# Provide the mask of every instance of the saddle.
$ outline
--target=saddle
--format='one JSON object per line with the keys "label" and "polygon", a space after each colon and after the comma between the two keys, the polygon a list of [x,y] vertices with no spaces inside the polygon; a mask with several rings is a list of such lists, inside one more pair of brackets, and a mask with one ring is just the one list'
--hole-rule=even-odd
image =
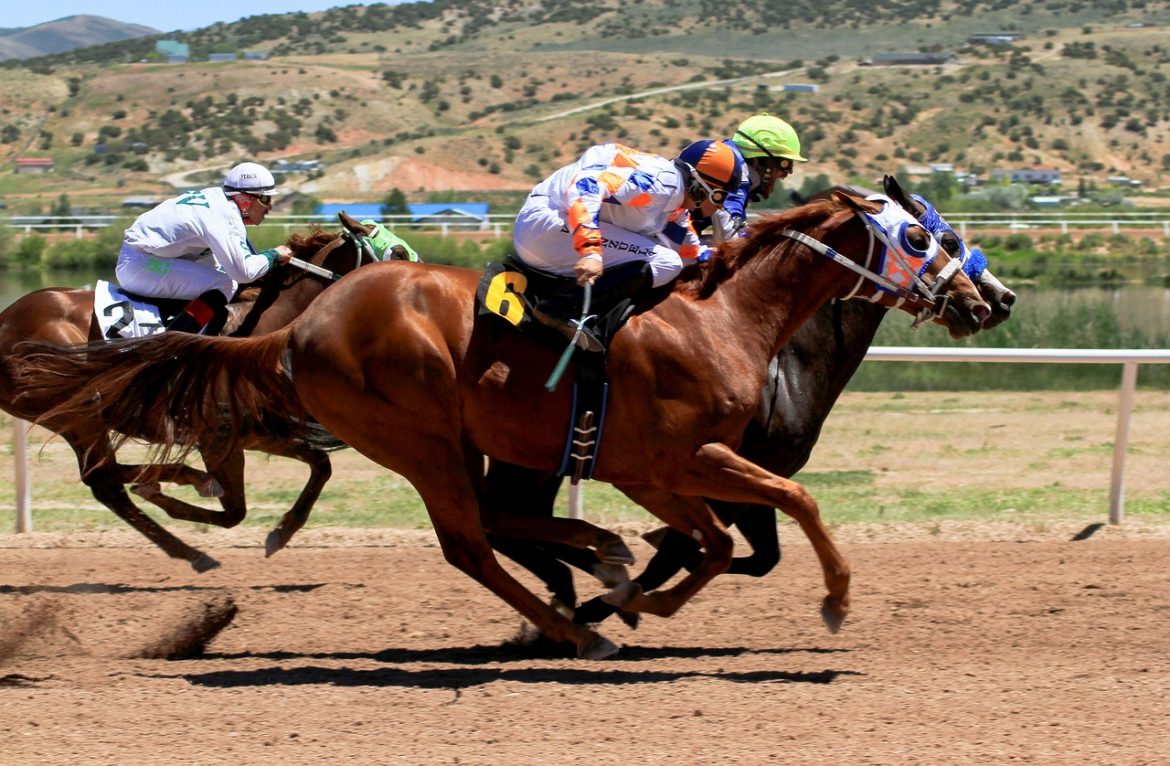
{"label": "saddle", "polygon": [[579,355],[576,360],[569,424],[558,475],[570,475],[573,484],[592,475],[595,457],[600,446],[608,394],[605,366],[605,353],[614,335],[636,310],[635,301],[651,282],[648,264],[639,262],[623,264],[607,269],[595,284],[589,316],[578,330],[581,319],[583,291],[573,278],[553,275],[532,268],[513,258],[488,264],[477,288],[478,314],[495,314],[540,342],[555,348],[563,347],[565,335],[575,340],[579,349],[592,352]]}

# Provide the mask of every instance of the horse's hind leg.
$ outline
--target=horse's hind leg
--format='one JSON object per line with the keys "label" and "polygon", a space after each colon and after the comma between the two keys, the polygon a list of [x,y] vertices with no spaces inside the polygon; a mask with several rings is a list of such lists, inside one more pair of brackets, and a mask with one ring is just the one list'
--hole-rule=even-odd
{"label": "horse's hind leg", "polygon": [[104,433],[98,439],[98,443],[91,446],[88,441],[74,434],[61,434],[77,454],[82,479],[95,498],[171,557],[189,562],[194,570],[201,573],[220,566],[219,562],[207,554],[193,548],[167,531],[135,505],[121,483],[122,471],[116,462]]}
{"label": "horse's hind leg", "polygon": [[287,452],[272,452],[300,460],[308,465],[310,470],[309,478],[294,504],[282,517],[275,528],[266,537],[265,556],[269,557],[285,547],[296,532],[302,528],[306,521],[325,484],[330,480],[332,472],[331,462],[327,452],[306,447]]}

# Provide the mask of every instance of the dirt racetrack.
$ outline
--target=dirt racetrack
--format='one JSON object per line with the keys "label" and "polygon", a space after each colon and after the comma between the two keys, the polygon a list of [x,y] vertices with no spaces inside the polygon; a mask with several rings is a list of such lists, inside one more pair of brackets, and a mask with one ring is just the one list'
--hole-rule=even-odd
{"label": "dirt racetrack", "polygon": [[[445,563],[429,531],[312,529],[272,559],[264,560],[253,529],[209,533],[199,541],[223,561],[224,567],[202,576],[148,548],[131,533],[0,535],[0,758],[5,766],[69,764],[692,764],[1165,764],[1170,756],[1170,566],[1170,527],[1126,523],[1073,542],[1084,522],[1027,527],[898,527],[879,535],[846,527],[836,533],[854,567],[853,612],[839,636],[828,635],[816,614],[822,591],[812,550],[790,526],[781,527],[785,561],[764,580],[722,577],[672,620],[647,617],[636,632],[615,621],[603,631],[624,647],[614,660],[589,662],[543,656],[512,644],[521,622],[509,608]],[[239,613],[193,660],[143,659],[166,653],[204,613],[225,612],[234,605]],[[623,531],[642,561],[650,550],[628,528]]]}

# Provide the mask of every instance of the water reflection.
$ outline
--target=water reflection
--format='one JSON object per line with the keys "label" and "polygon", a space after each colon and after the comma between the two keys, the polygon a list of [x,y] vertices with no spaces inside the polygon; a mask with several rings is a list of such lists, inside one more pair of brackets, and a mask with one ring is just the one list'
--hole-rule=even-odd
{"label": "water reflection", "polygon": [[106,273],[95,270],[43,271],[10,271],[0,271],[0,310],[8,306],[22,296],[32,291],[48,287],[92,287],[99,278],[112,279],[112,273]]}

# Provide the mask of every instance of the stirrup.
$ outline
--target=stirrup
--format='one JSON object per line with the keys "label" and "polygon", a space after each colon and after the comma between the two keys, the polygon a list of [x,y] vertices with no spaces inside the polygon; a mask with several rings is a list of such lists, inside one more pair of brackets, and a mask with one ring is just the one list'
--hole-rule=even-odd
{"label": "stirrup", "polygon": [[572,340],[576,337],[576,344],[577,348],[584,351],[596,353],[605,350],[603,345],[589,327],[582,326],[578,335],[578,324],[580,320],[570,320],[554,317],[545,313],[534,306],[532,312],[534,318],[542,324],[551,328],[564,335],[567,339]]}

